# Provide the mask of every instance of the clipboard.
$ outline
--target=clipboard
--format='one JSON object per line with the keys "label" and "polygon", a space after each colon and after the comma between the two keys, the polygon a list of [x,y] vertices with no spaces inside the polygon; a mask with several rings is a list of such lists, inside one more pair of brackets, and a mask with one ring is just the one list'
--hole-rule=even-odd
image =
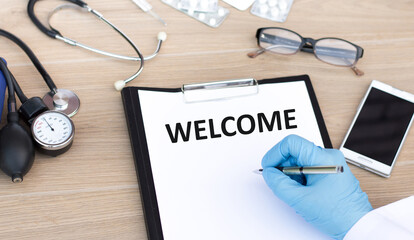
{"label": "clipboard", "polygon": [[[164,144],[157,139],[159,134],[149,129],[156,129],[163,128],[160,132],[169,144],[170,139],[172,148],[168,154],[171,158],[168,164],[181,160],[181,156],[188,154],[192,155],[188,151],[181,154],[172,150],[176,146],[180,146],[180,151],[186,148],[186,144],[194,144],[187,148],[192,148],[214,141],[221,141],[220,143],[212,146],[222,146],[226,144],[231,144],[232,139],[238,139],[221,133],[216,133],[208,132],[207,127],[212,127],[211,123],[214,123],[215,119],[209,120],[200,120],[200,116],[190,119],[194,111],[189,111],[183,110],[186,116],[188,121],[181,121],[183,127],[186,122],[188,128],[182,127],[181,132],[177,129],[168,131],[167,124],[170,128],[174,127],[174,121],[169,121],[169,118],[173,116],[178,118],[181,116],[176,116],[175,111],[179,112],[179,107],[175,108],[176,105],[197,109],[201,108],[206,109],[213,104],[219,108],[227,104],[235,104],[242,109],[248,102],[257,101],[258,96],[265,95],[268,90],[286,87],[292,91],[289,96],[299,94],[309,103],[306,123],[314,121],[314,132],[307,133],[310,136],[315,136],[320,146],[327,148],[332,148],[332,145],[310,79],[307,75],[268,79],[257,81],[253,79],[248,79],[209,83],[203,84],[188,85],[181,88],[159,88],[137,87],[127,87],[122,90],[122,97],[131,143],[140,192],[146,224],[148,236],[150,240],[167,239],[241,239],[244,237],[228,235],[227,229],[221,229],[221,224],[211,225],[209,230],[204,232],[200,229],[194,231],[191,236],[183,234],[183,231],[192,231],[195,225],[187,227],[182,225],[190,225],[197,221],[198,215],[191,215],[193,211],[198,212],[197,207],[191,206],[191,200],[188,205],[177,203],[174,208],[181,208],[182,211],[168,213],[173,207],[169,206],[170,202],[175,202],[172,198],[180,192],[185,194],[189,191],[173,190],[177,192],[166,194],[166,188],[172,188],[183,185],[192,184],[193,179],[181,179],[181,184],[172,184],[166,187],[166,181],[172,181],[175,177],[180,178],[185,172],[178,175],[171,174],[176,170],[172,169],[167,173],[163,168],[163,164],[156,163],[155,160],[161,157],[153,157],[157,154],[161,154]],[[274,196],[261,178],[261,176],[255,176],[255,191],[260,188],[260,194],[264,194],[259,200],[274,201],[278,208],[276,215],[280,214],[299,222],[304,226],[302,233],[309,237],[306,239],[329,239],[310,226],[299,216],[294,216],[294,211]],[[275,124],[273,131],[266,131],[267,123],[271,122],[269,115],[265,123],[262,117],[261,130],[256,129],[261,124],[255,124],[256,128],[252,133],[261,139],[260,134],[266,135],[270,139],[282,132],[279,128],[298,125],[300,121],[285,112],[285,121],[291,121],[290,125],[284,124],[280,124],[278,118],[273,121]],[[182,131],[190,129],[188,126],[192,122],[194,127],[196,120],[205,125],[198,125],[199,134],[198,138],[193,134],[186,142]],[[247,144],[253,148],[249,153],[256,153],[255,144],[248,143],[250,135],[245,133],[250,132],[253,122],[245,129],[238,129],[245,132],[242,134],[238,133],[239,140]],[[241,120],[239,119],[247,114],[239,114],[238,116],[227,118],[235,121],[228,121],[235,124],[240,120],[240,125],[237,125],[242,128],[243,123],[249,122],[249,116]],[[164,103],[157,100],[158,93],[159,96],[172,95],[177,102],[174,105],[163,107],[173,102],[168,100]],[[260,216],[253,219],[249,219],[247,225],[234,228],[233,232],[238,229],[243,230],[258,221],[263,221]],[[224,92],[232,91],[241,92],[240,96],[233,95],[229,98],[219,90],[225,88]],[[214,92],[219,94],[211,94],[216,97],[204,99],[197,98],[203,91],[207,91],[206,97]],[[205,174],[200,174],[209,177],[208,171],[212,172],[218,170],[212,165],[206,167]],[[267,150],[278,141],[265,141],[258,145],[260,149],[262,144],[268,144]],[[219,222],[222,221],[221,213],[217,213],[219,218],[213,217],[212,221],[208,221],[207,225],[215,221]],[[163,126],[152,126],[158,117],[162,118]],[[168,111],[169,113],[165,115],[156,115],[149,117],[146,115],[157,114],[163,111]],[[207,111],[204,116],[212,116],[216,114],[216,111]],[[259,169],[261,159],[254,159],[255,165]],[[230,146],[227,152],[234,152],[237,146]],[[289,233],[286,237],[286,239],[294,239],[294,234]],[[264,106],[275,103],[271,101],[258,104]],[[250,233],[245,233],[245,239],[251,239]],[[285,239],[278,229],[279,239]],[[182,202],[187,202],[189,197],[183,197]],[[212,150],[207,150],[201,154],[208,154]],[[209,215],[209,211],[200,213],[200,214]],[[236,127],[232,127],[232,133],[236,132]],[[273,116],[283,116],[283,114],[276,115],[274,110]],[[195,91],[201,91],[200,94],[193,94]],[[262,157],[266,152],[261,149]],[[257,117],[260,119],[261,113],[257,113]],[[182,163],[181,167],[190,165]],[[164,183],[160,183],[164,177],[169,179],[164,179]],[[187,212],[186,207],[193,208]],[[249,106],[252,110],[256,109],[256,107]],[[221,135],[217,139],[212,136]],[[247,172],[243,174],[253,174],[252,172]],[[218,209],[223,206],[213,206]],[[297,127],[291,131],[298,131]],[[194,236],[197,232],[201,234],[197,236]],[[176,128],[181,123],[176,123]],[[238,104],[240,100],[244,104]],[[173,164],[168,168],[174,168]],[[161,188],[159,184],[165,184]],[[199,190],[196,186],[193,190]],[[217,199],[213,197],[213,203]],[[176,219],[172,220],[172,214]],[[175,139],[172,137],[176,132]],[[194,151],[193,155],[199,154]],[[218,231],[216,236],[213,232]],[[187,96],[192,96],[188,100]],[[168,178],[164,175],[168,173]],[[159,174],[163,172],[164,176]],[[171,201],[165,198],[171,198]],[[251,183],[247,182],[246,186]],[[252,167],[252,171],[256,169]],[[250,179],[254,178],[250,175]]]}

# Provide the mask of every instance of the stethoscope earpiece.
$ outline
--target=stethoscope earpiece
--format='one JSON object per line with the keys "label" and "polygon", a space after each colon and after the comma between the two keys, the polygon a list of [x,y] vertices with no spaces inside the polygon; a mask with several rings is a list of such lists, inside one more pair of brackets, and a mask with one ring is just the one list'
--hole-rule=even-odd
{"label": "stethoscope earpiece", "polygon": [[162,42],[166,41],[167,37],[167,33],[165,32],[159,32],[157,36],[157,37],[159,41],[164,41]]}
{"label": "stethoscope earpiece", "polygon": [[117,91],[121,91],[126,85],[125,81],[123,80],[119,80],[115,82],[114,85],[114,86]]}

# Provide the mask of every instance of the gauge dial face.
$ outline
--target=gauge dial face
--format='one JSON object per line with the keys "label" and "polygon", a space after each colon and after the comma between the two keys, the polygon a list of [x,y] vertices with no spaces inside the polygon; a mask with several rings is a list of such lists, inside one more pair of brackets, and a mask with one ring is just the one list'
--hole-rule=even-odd
{"label": "gauge dial face", "polygon": [[74,129],[72,122],[68,116],[60,112],[48,111],[38,116],[34,121],[32,125],[32,132],[35,139],[38,143],[45,147],[52,148],[56,148],[63,147],[69,143],[73,136]]}

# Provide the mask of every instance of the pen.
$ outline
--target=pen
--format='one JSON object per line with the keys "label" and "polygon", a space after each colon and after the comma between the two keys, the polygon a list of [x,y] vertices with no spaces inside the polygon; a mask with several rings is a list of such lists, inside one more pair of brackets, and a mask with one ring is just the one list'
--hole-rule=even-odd
{"label": "pen", "polygon": [[[315,174],[332,174],[341,173],[345,170],[343,170],[343,166],[314,166],[302,167],[296,166],[298,167],[274,167],[277,169],[288,175],[297,175],[304,174],[308,175]],[[263,169],[259,169],[255,171],[254,172],[258,174],[262,174]]]}

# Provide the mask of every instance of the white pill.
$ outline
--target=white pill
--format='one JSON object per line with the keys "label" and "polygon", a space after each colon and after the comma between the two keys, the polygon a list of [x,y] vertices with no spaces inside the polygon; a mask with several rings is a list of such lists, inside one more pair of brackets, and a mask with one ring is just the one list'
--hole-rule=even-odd
{"label": "white pill", "polygon": [[215,18],[212,18],[209,20],[209,24],[213,26],[215,26],[217,22]]}
{"label": "white pill", "polygon": [[277,2],[276,0],[269,0],[268,3],[269,6],[272,7],[276,6]]}
{"label": "white pill", "polygon": [[261,14],[265,14],[267,12],[269,8],[267,5],[261,5],[260,8],[260,12]]}
{"label": "white pill", "polygon": [[271,9],[271,14],[274,18],[278,17],[280,12],[278,8],[275,7]]}
{"label": "white pill", "polygon": [[225,11],[223,8],[220,8],[218,11],[218,15],[220,16],[224,16],[226,12]]}
{"label": "white pill", "polygon": [[287,9],[288,5],[286,1],[282,0],[283,1],[279,1],[279,6],[280,10],[285,11]]}
{"label": "white pill", "polygon": [[204,13],[200,13],[198,18],[201,20],[204,20],[206,16]]}

